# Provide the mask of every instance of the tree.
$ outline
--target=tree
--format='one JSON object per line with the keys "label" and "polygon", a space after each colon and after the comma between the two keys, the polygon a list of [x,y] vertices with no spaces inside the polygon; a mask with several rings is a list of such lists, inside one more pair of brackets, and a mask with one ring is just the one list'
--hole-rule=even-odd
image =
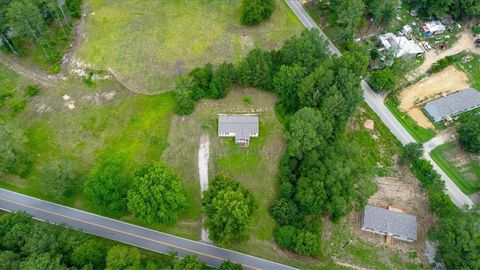
{"label": "tree", "polygon": [[26,0],[17,0],[10,3],[8,7],[6,15],[8,19],[8,23],[11,28],[15,30],[15,32],[22,36],[27,37],[41,47],[43,51],[46,58],[49,58],[45,49],[47,45],[46,33],[48,29],[45,21],[40,10],[34,1]]}
{"label": "tree", "polygon": [[478,17],[480,14],[480,2],[473,0],[410,0],[411,6],[419,10],[420,14],[425,17],[431,17],[442,18],[445,14],[449,13],[456,19],[468,19],[474,17]]}
{"label": "tree", "polygon": [[106,157],[93,169],[89,178],[85,183],[84,192],[87,198],[94,204],[99,207],[102,212],[114,214],[118,214],[126,209],[126,198],[128,187],[123,171],[123,158],[112,156],[114,157]]}
{"label": "tree", "polygon": [[331,0],[331,10],[333,14],[331,22],[335,25],[335,31],[341,40],[344,42],[351,40],[353,36],[357,31],[361,24],[363,19],[363,15],[365,8],[364,2],[361,0]]}
{"label": "tree", "polygon": [[0,141],[2,142],[0,145],[0,171],[7,172],[16,172],[18,167],[22,165],[18,163],[22,161],[22,156],[25,152],[24,146],[27,140],[22,131],[12,124],[4,120],[0,119]]}
{"label": "tree", "polygon": [[235,263],[228,260],[226,260],[220,265],[219,270],[242,270],[243,268],[241,264]]}
{"label": "tree", "polygon": [[328,55],[327,46],[326,42],[316,29],[311,30],[304,30],[301,35],[292,37],[285,42],[280,51],[281,61],[282,65],[292,66],[296,64],[303,68],[308,72],[312,71],[322,63]]}
{"label": "tree", "polygon": [[305,154],[316,148],[325,146],[330,138],[332,132],[332,128],[328,118],[327,119],[316,109],[306,107],[296,112],[289,122],[286,128],[286,137],[289,144],[287,152],[291,155],[299,159],[303,158]]}
{"label": "tree", "polygon": [[228,92],[232,84],[236,79],[236,72],[235,68],[232,64],[222,63],[213,73],[210,86],[209,92],[209,96],[216,99],[223,98]]}
{"label": "tree", "polygon": [[241,9],[241,24],[250,26],[258,24],[270,18],[275,8],[275,0],[242,0]]}
{"label": "tree", "polygon": [[373,90],[378,93],[379,92],[385,91],[386,92],[390,92],[395,88],[396,84],[396,77],[392,70],[390,69],[383,69],[385,70],[373,71],[369,80],[369,83]]}
{"label": "tree", "polygon": [[305,229],[299,229],[292,226],[284,226],[278,227],[274,230],[274,236],[275,240],[282,248],[286,249],[291,250],[299,254],[306,255],[319,255],[321,251],[321,236],[317,233],[312,232]]}
{"label": "tree", "polygon": [[130,248],[125,246],[117,245],[109,249],[106,260],[106,270],[135,270],[140,269],[140,255],[139,251],[135,248]]}
{"label": "tree", "polygon": [[298,65],[293,66],[282,66],[273,79],[273,87],[275,91],[280,97],[280,101],[287,112],[291,113],[296,112],[300,104],[297,92],[301,82],[306,75],[306,69]]}
{"label": "tree", "polygon": [[26,258],[26,260],[22,261],[19,266],[21,270],[36,270],[40,269],[57,270],[61,270],[65,269],[65,270],[69,269],[67,267],[62,265],[60,261],[60,257],[50,255],[49,253],[43,253],[41,254],[35,254],[31,256]]}
{"label": "tree", "polygon": [[423,145],[419,143],[409,143],[403,147],[402,156],[402,158],[406,161],[410,162],[414,162],[422,158],[424,152]]}
{"label": "tree", "polygon": [[444,217],[439,220],[439,227],[435,234],[439,245],[439,252],[448,270],[449,269],[480,269],[480,228],[480,215],[477,209],[464,211],[462,210],[456,210],[456,213]]}
{"label": "tree", "polygon": [[297,234],[297,230],[295,227],[291,226],[282,226],[274,229],[273,235],[275,240],[278,245],[285,249],[292,250],[295,246],[295,238]]}
{"label": "tree", "polygon": [[459,141],[462,147],[468,152],[477,154],[480,153],[480,114],[468,114],[462,117],[460,122],[460,126],[458,130],[459,137]]}
{"label": "tree", "polygon": [[298,208],[294,201],[285,198],[282,198],[275,200],[272,204],[270,208],[270,212],[279,225],[287,225],[292,223],[299,218],[298,216],[299,212]]}
{"label": "tree", "polygon": [[90,239],[75,247],[72,253],[72,259],[73,265],[79,269],[83,267],[90,267],[93,269],[104,269],[105,267],[106,249],[104,245],[98,241],[93,239]]}
{"label": "tree", "polygon": [[260,49],[256,48],[249,52],[246,58],[241,61],[238,67],[237,72],[238,78],[240,85],[247,87],[255,87],[266,90],[272,90],[272,77],[274,73],[273,68],[272,56],[270,52],[265,52]]}
{"label": "tree", "polygon": [[75,164],[72,160],[68,159],[58,160],[51,161],[42,166],[40,173],[39,186],[40,190],[44,193],[48,195],[57,200],[61,200],[65,198],[66,194],[72,191],[74,186],[78,180],[78,172]]}
{"label": "tree", "polygon": [[0,251],[0,269],[5,269],[18,270],[20,261],[19,255],[15,254],[14,252],[10,251],[6,250],[8,251]]}
{"label": "tree", "polygon": [[173,266],[173,270],[201,270],[205,268],[205,264],[201,261],[200,261],[196,255],[188,255],[183,258],[184,259],[178,260],[178,259],[174,261]]}
{"label": "tree", "polygon": [[397,3],[399,3],[394,0],[368,0],[370,1],[365,1],[367,8],[368,13],[372,16],[375,21],[375,23],[383,23],[385,27],[386,26],[390,23],[395,16],[395,11]]}
{"label": "tree", "polygon": [[247,230],[251,222],[251,216],[256,206],[252,193],[239,183],[224,176],[218,175],[213,178],[208,189],[204,193],[202,201],[206,214],[205,224],[209,231],[211,239],[215,242],[223,246],[227,245],[234,240],[245,240],[247,237]]}
{"label": "tree", "polygon": [[133,183],[131,188],[128,192],[128,208],[136,217],[148,223],[174,224],[187,205],[181,181],[177,174],[164,165],[155,162],[137,169],[134,173]]}

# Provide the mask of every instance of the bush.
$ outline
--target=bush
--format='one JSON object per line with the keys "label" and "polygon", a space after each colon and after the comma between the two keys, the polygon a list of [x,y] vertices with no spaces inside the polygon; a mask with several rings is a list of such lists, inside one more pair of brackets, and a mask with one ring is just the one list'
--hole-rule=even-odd
{"label": "bush", "polygon": [[396,77],[392,70],[390,69],[383,69],[385,70],[373,71],[369,80],[369,83],[375,92],[379,92],[383,91],[388,92],[394,90],[396,83]]}
{"label": "bush", "polygon": [[123,170],[123,159],[119,157],[106,157],[93,169],[89,178],[86,182],[84,188],[85,196],[94,204],[98,207],[101,212],[112,214],[118,214],[126,209],[126,198],[128,187]]}
{"label": "bush", "polygon": [[71,17],[76,18],[80,18],[81,16],[81,10],[82,0],[68,0],[66,1],[67,7]]}
{"label": "bush", "polygon": [[459,137],[459,141],[462,147],[468,152],[477,154],[480,153],[480,113],[470,113],[461,118],[460,125],[458,131]]}
{"label": "bush", "polygon": [[186,200],[182,183],[178,175],[171,169],[159,163],[155,162],[149,165],[141,167],[134,172],[132,187],[128,192],[128,209],[138,218],[148,223],[174,224],[180,215],[187,206]]}
{"label": "bush", "polygon": [[13,113],[18,113],[24,110],[27,104],[26,100],[22,100],[16,103],[11,106],[11,109]]}
{"label": "bush", "polygon": [[291,226],[281,226],[283,227],[278,227],[274,229],[273,235],[276,242],[279,246],[285,249],[292,250],[294,250],[293,249],[295,245],[295,238],[297,233],[297,229],[295,227]]}
{"label": "bush", "polygon": [[320,255],[321,251],[321,236],[317,233],[315,233],[305,229],[298,229],[292,226],[283,226],[281,227],[277,227],[274,231],[274,236],[275,240],[282,248],[293,251],[299,254],[313,256]]}
{"label": "bush", "polygon": [[182,260],[177,259],[174,261],[172,270],[201,270],[205,268],[205,264],[201,261],[200,261],[196,255],[188,255],[181,259]]}
{"label": "bush", "polygon": [[241,11],[241,24],[250,26],[258,24],[270,18],[275,8],[275,0],[242,0]]}
{"label": "bush", "polygon": [[133,270],[140,269],[141,256],[137,248],[131,248],[126,246],[116,245],[109,250],[107,255],[106,262],[106,270],[118,270],[131,269]]}
{"label": "bush", "polygon": [[40,88],[38,86],[34,85],[28,85],[25,90],[26,90],[27,95],[30,97],[36,96],[40,91]]}
{"label": "bush", "polygon": [[44,193],[56,200],[63,200],[68,193],[72,192],[75,185],[79,182],[78,175],[78,171],[76,168],[76,164],[72,160],[67,159],[63,160],[57,160],[51,161],[43,165],[40,170],[39,189]]}
{"label": "bush", "polygon": [[298,217],[299,211],[297,206],[293,200],[282,198],[281,198],[274,201],[270,208],[270,212],[272,216],[277,222],[280,225],[285,225],[293,223],[294,221],[298,219]]}

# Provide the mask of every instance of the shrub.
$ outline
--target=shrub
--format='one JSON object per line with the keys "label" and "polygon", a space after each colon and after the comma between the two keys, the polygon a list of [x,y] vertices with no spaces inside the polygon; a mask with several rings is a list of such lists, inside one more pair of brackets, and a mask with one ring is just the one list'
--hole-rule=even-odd
{"label": "shrub", "polygon": [[459,137],[459,141],[462,147],[468,152],[477,154],[480,153],[480,114],[476,113],[470,113],[465,116],[461,119],[460,126],[458,130]]}
{"label": "shrub", "polygon": [[72,160],[66,159],[64,160],[59,160],[51,161],[47,163],[41,167],[40,172],[39,187],[41,191],[56,200],[63,200],[68,193],[73,191],[73,188],[78,181],[78,172],[76,168],[76,164]]}
{"label": "shrub", "polygon": [[26,100],[22,100],[16,103],[11,106],[11,109],[13,113],[18,113],[24,110],[27,104]]}
{"label": "shrub", "polygon": [[295,238],[297,233],[297,229],[295,227],[291,226],[282,226],[274,229],[274,233],[273,233],[276,243],[284,249],[293,250],[293,249],[295,245]]}
{"label": "shrub", "polygon": [[275,8],[275,0],[242,0],[241,11],[241,24],[250,26],[258,24],[270,18]]}
{"label": "shrub", "polygon": [[369,80],[369,83],[375,92],[379,92],[383,91],[388,92],[394,90],[396,82],[396,77],[392,70],[390,69],[383,69],[385,70],[373,71]]}
{"label": "shrub", "polygon": [[299,211],[297,206],[293,200],[288,199],[284,198],[281,198],[274,201],[270,208],[270,212],[272,216],[277,222],[280,225],[285,225],[293,223],[298,217]]}
{"label": "shrub", "polygon": [[284,226],[278,227],[274,230],[274,236],[275,240],[281,247],[286,249],[291,250],[299,254],[313,256],[320,255],[321,249],[321,236],[317,233],[315,233],[305,229],[298,229],[292,226]]}
{"label": "shrub", "polygon": [[40,91],[40,88],[38,86],[34,85],[28,85],[25,90],[26,90],[27,95],[30,97],[36,96]]}
{"label": "shrub", "polygon": [[80,18],[81,16],[81,10],[82,0],[68,0],[66,1],[67,7],[71,17],[76,18]]}

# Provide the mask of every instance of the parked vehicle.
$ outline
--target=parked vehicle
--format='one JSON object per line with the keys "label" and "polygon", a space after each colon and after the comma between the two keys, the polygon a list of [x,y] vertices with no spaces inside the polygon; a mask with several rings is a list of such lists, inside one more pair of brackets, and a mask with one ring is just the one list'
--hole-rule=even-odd
{"label": "parked vehicle", "polygon": [[480,38],[476,39],[474,43],[476,44],[480,44]]}
{"label": "parked vehicle", "polygon": [[426,42],[423,44],[424,48],[428,51],[431,51],[432,49],[432,48],[428,42]]}

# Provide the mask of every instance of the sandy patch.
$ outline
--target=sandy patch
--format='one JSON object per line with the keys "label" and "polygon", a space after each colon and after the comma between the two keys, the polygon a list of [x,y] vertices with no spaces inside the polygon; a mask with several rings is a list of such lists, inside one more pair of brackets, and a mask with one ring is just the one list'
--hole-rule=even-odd
{"label": "sandy patch", "polygon": [[374,121],[370,119],[366,119],[368,120],[365,120],[364,124],[364,128],[369,130],[373,130],[374,128]]}
{"label": "sandy patch", "polygon": [[433,126],[429,119],[425,116],[421,110],[423,104],[428,101],[442,95],[465,89],[469,87],[468,78],[464,72],[458,71],[454,66],[450,66],[442,71],[434,74],[421,80],[421,81],[403,90],[399,95],[400,104],[399,107],[402,111],[406,112],[421,126],[425,128],[432,128]]}
{"label": "sandy patch", "polygon": [[[203,192],[208,189],[208,182],[209,178],[208,173],[209,151],[210,144],[209,143],[209,138],[206,134],[202,134],[200,140],[200,146],[198,152],[198,163],[199,175],[201,195],[203,198]],[[208,230],[205,229],[202,224],[201,240],[208,242],[209,238]]]}

